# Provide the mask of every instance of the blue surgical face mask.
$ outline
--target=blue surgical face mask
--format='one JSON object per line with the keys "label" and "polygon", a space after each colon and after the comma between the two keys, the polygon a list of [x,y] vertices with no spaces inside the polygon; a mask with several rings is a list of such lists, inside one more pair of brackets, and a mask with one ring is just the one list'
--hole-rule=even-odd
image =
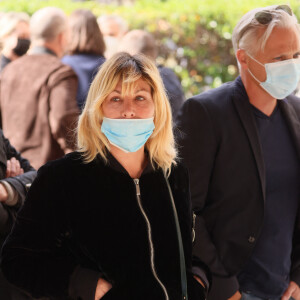
{"label": "blue surgical face mask", "polygon": [[267,77],[266,81],[262,82],[258,80],[248,68],[248,71],[253,78],[259,83],[261,87],[265,90],[273,97],[277,99],[283,99],[289,95],[294,92],[297,87],[300,77],[300,58],[287,60],[271,63],[263,64],[258,61],[249,54],[247,53],[249,57],[265,68]]}
{"label": "blue surgical face mask", "polygon": [[101,130],[105,135],[111,144],[117,147],[126,153],[131,152],[135,152],[141,148],[146,142],[153,132],[155,127],[154,125],[153,118],[143,119],[112,119],[104,117],[101,127]]}

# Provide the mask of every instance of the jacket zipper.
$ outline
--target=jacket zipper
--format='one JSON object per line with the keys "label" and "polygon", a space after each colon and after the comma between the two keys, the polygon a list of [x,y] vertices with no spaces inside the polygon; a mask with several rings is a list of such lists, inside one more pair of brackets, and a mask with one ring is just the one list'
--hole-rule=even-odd
{"label": "jacket zipper", "polygon": [[147,227],[148,238],[150,250],[150,259],[151,269],[154,277],[161,287],[164,293],[165,297],[166,300],[170,300],[169,299],[168,293],[166,288],[159,278],[156,271],[154,261],[154,248],[153,244],[152,235],[151,225],[149,220],[145,212],[141,203],[141,195],[140,190],[139,179],[133,179],[135,184],[136,190],[136,196],[138,204],[138,205],[145,220]]}

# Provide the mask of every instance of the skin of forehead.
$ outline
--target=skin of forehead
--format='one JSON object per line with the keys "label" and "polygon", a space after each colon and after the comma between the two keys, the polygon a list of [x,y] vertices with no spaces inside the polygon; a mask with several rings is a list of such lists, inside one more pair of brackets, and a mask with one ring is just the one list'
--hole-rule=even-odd
{"label": "skin of forehead", "polygon": [[30,37],[30,32],[29,25],[25,22],[22,21],[18,23],[16,27],[15,32],[18,36],[23,36]]}
{"label": "skin of forehead", "polygon": [[[274,27],[272,32],[266,43],[264,50],[260,50],[255,54],[258,56],[263,56],[274,57],[282,55],[293,55],[300,51],[300,35],[298,29]],[[263,34],[264,30],[263,28],[258,35],[259,37]]]}

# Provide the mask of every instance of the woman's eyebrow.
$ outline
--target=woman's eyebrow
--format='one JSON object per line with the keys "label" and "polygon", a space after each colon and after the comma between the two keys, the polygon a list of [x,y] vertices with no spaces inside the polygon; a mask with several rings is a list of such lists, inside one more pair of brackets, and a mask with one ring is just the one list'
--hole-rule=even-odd
{"label": "woman's eyebrow", "polygon": [[138,93],[142,91],[149,93],[151,92],[143,88],[142,88],[138,90],[134,93]]}

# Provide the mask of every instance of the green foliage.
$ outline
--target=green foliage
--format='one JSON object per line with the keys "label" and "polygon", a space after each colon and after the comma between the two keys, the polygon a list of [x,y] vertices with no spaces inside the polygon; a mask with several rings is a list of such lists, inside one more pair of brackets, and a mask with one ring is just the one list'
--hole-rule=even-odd
{"label": "green foliage", "polygon": [[[25,11],[31,14],[42,7],[49,6],[60,7],[68,14],[75,9],[80,8],[91,9],[98,17],[102,14],[117,14],[125,18],[132,29],[139,28],[148,30],[155,36],[159,50],[158,62],[172,68],[181,79],[187,97],[212,87],[218,86],[224,82],[234,79],[238,73],[231,43],[231,34],[235,25],[241,16],[251,9],[276,4],[283,4],[269,0],[232,0],[228,1],[220,0],[209,1],[203,0],[136,0],[135,4],[130,6],[104,5],[95,1],[73,2],[69,0],[1,0],[0,5],[0,11]],[[288,2],[296,15],[300,18],[300,0],[292,0]]]}

